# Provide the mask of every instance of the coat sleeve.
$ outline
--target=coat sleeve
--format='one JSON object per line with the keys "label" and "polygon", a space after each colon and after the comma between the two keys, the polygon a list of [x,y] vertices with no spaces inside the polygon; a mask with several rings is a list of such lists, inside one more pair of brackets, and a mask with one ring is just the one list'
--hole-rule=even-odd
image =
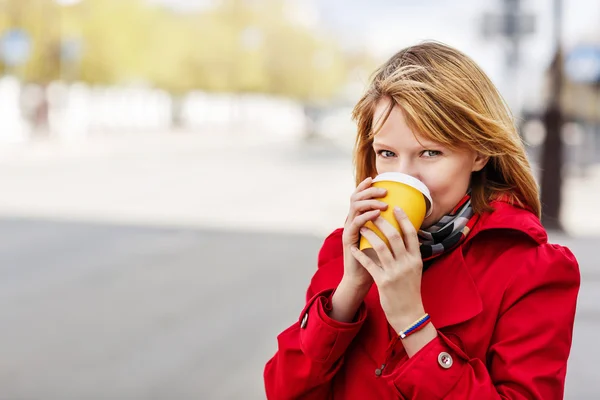
{"label": "coat sleeve", "polygon": [[[405,363],[400,362],[385,377],[396,390],[399,398],[412,399],[465,399],[469,400],[490,399],[531,399],[557,400],[563,398],[567,361],[570,351],[576,304],[580,281],[579,269],[575,258],[568,249],[555,245],[545,244],[530,250],[524,257],[522,265],[506,288],[485,364],[481,360],[471,357],[438,330],[438,336]],[[446,368],[439,361],[439,357],[444,357]]]}
{"label": "coat sleeve", "polygon": [[[316,275],[325,271],[317,271],[307,291],[306,304],[297,322],[281,333],[278,337],[278,351],[265,367],[264,376],[267,399],[327,399],[331,397],[332,387],[332,379],[343,364],[343,354],[362,326],[366,317],[366,306],[362,304],[353,323],[343,323],[329,318],[328,313],[331,309],[331,297],[335,288],[322,288],[323,284],[318,282]],[[341,230],[337,230],[327,238],[319,254],[319,270],[325,269],[327,264],[341,261]]]}

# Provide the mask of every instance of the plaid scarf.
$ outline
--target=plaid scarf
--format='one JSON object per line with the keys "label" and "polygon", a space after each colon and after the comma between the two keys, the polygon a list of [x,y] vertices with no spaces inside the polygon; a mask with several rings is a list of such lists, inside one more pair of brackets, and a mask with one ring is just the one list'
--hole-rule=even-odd
{"label": "plaid scarf", "polygon": [[479,218],[473,211],[471,203],[470,190],[451,212],[447,215],[443,217],[435,224],[424,230],[419,230],[418,235],[421,243],[420,248],[423,261],[428,261],[440,256],[454,248],[466,238]]}

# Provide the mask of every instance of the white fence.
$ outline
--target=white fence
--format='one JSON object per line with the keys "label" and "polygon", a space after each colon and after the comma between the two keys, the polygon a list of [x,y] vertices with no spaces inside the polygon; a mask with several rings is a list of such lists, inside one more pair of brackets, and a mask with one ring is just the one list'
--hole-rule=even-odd
{"label": "white fence", "polygon": [[[45,88],[35,85],[23,85],[14,77],[2,77],[0,83],[0,142],[13,142],[26,141],[38,130],[65,140],[85,137],[96,132],[163,132],[172,129],[177,121],[177,127],[186,130],[211,133],[217,132],[246,133],[291,136],[303,134],[307,128],[303,105],[288,99],[261,95],[192,92],[177,100],[165,91],[142,87],[104,87],[90,86],[82,83],[68,84],[56,82]],[[39,121],[45,121],[41,129]]]}

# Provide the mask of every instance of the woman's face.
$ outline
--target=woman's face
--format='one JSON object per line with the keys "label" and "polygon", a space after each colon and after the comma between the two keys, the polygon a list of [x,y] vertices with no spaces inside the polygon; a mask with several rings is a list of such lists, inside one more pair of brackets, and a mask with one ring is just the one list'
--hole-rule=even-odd
{"label": "woman's face", "polygon": [[[433,202],[433,213],[425,219],[422,228],[426,228],[434,224],[453,209],[466,193],[470,183],[471,172],[480,170],[485,166],[487,159],[470,150],[452,150],[419,136],[409,128],[405,120],[402,110],[397,104],[392,110],[388,118],[375,137],[373,145],[376,156],[376,167],[378,175],[384,172],[400,172],[410,175],[419,179],[429,188]],[[382,100],[377,104],[372,125],[377,128],[376,123],[385,114],[390,100]]]}

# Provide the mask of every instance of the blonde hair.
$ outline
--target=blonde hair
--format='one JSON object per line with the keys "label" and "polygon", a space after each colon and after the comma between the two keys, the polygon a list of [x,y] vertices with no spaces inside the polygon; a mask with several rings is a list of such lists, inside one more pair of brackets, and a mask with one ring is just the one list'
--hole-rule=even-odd
{"label": "blonde hair", "polygon": [[453,149],[468,148],[490,158],[482,171],[474,172],[471,178],[472,200],[474,211],[479,214],[492,210],[491,201],[501,197],[513,204],[530,209],[539,217],[541,212],[538,189],[521,139],[518,133],[509,110],[493,83],[471,58],[457,50],[437,42],[425,42],[402,50],[393,56],[375,72],[365,93],[356,105],[352,115],[358,126],[354,155],[357,184],[368,177],[376,176],[375,155],[372,145],[374,137],[377,133],[373,125],[373,117],[377,103],[381,100],[390,99],[390,105],[377,125],[381,127],[395,105],[400,106],[410,128],[422,137]]}

